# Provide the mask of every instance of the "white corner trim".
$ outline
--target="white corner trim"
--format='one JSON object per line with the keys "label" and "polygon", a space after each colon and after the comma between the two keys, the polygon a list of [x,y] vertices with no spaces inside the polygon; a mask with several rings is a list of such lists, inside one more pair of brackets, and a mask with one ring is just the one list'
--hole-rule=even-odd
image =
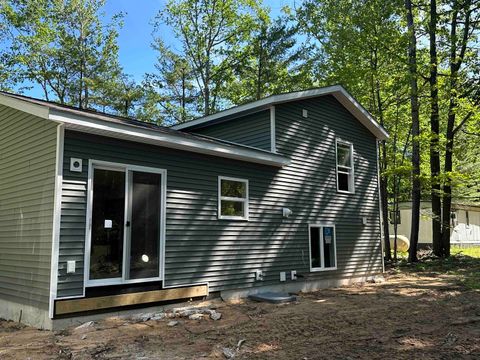
{"label": "white corner trim", "polygon": [[291,161],[285,157],[265,151],[251,149],[244,147],[233,146],[205,140],[193,138],[187,138],[180,135],[170,134],[152,131],[146,128],[136,127],[125,124],[108,121],[80,115],[54,111],[49,115],[51,120],[65,123],[66,129],[111,137],[183,150],[193,152],[262,164],[279,167],[287,166]]}
{"label": "white corner trim", "polygon": [[55,180],[54,205],[52,236],[52,242],[50,278],[49,307],[49,317],[53,320],[54,312],[54,302],[57,295],[58,277],[59,255],[60,229],[62,193],[63,171],[64,137],[64,125],[60,123],[57,127],[56,154]]}
{"label": "white corner trim", "polygon": [[326,87],[271,96],[257,101],[235,107],[204,117],[173,126],[171,128],[177,130],[186,129],[215,120],[227,117],[233,118],[265,109],[271,106],[277,104],[327,95],[332,95],[355,117],[380,140],[385,140],[389,138],[388,134],[372,116],[340,85]]}
{"label": "white corner trim", "polygon": [[271,106],[270,109],[270,133],[271,151],[272,153],[276,153],[276,119],[275,106]]}

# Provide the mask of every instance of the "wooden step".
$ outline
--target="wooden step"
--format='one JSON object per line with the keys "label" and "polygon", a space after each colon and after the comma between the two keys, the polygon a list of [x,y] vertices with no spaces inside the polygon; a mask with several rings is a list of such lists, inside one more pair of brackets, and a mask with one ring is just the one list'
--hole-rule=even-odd
{"label": "wooden step", "polygon": [[207,296],[208,294],[208,285],[197,285],[195,286],[166,289],[142,292],[87,298],[60,300],[55,301],[55,315],[62,315],[69,314],[120,307],[166,301],[186,299]]}

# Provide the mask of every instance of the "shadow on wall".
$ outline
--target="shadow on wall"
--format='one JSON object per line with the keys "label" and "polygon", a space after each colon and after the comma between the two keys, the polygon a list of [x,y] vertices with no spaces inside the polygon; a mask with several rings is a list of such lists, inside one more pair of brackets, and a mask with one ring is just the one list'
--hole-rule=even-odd
{"label": "shadow on wall", "polygon": [[[289,156],[292,160],[291,165],[279,170],[251,164],[232,166],[232,162],[222,160],[224,171],[212,173],[208,184],[212,184],[206,191],[181,186],[169,178],[169,191],[199,200],[201,217],[195,216],[187,220],[180,233],[174,236],[177,242],[175,248],[194,245],[191,255],[195,260],[190,259],[185,264],[186,268],[177,269],[185,274],[167,274],[167,284],[170,275],[184,283],[188,282],[209,281],[212,290],[219,288],[226,289],[279,283],[279,272],[295,270],[299,273],[308,273],[310,269],[308,223],[332,223],[336,225],[337,259],[339,269],[313,274],[313,278],[326,279],[365,275],[380,272],[382,268],[378,199],[375,138],[332,98],[327,101],[327,106],[333,106],[347,122],[342,128],[325,117],[322,107],[323,102],[307,101],[294,107],[293,112],[300,115],[305,107],[311,116],[306,119],[277,110],[277,149],[280,154]],[[249,179],[250,193],[250,221],[217,220],[217,177],[221,175]],[[345,140],[352,142],[355,148],[355,194],[341,194],[336,191],[335,135]],[[258,268],[265,273],[263,282],[255,282],[255,272]],[[285,206],[294,212],[289,218],[282,218],[282,210]],[[168,263],[182,261],[173,254],[167,254]],[[169,209],[172,217],[181,216],[180,209]],[[167,251],[169,235],[174,230],[167,228]],[[366,226],[361,223],[364,216],[369,220]],[[186,239],[198,239],[194,243]],[[360,142],[362,138],[369,140]]]}

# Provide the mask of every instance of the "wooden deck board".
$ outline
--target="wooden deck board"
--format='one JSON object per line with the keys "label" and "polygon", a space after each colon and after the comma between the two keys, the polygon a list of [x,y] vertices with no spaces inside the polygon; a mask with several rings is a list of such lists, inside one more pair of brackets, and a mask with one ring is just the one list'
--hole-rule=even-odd
{"label": "wooden deck board", "polygon": [[156,302],[184,299],[206,296],[208,295],[208,290],[207,285],[198,285],[189,287],[166,289],[143,292],[116,295],[77,299],[61,300],[56,301],[55,308],[55,315],[60,315],[112,308],[131,305],[146,304]]}

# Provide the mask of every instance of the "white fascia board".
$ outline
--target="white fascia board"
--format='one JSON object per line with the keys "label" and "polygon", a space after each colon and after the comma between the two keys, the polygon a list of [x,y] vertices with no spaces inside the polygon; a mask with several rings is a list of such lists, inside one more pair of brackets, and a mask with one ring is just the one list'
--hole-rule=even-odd
{"label": "white fascia board", "polygon": [[52,109],[49,118],[53,121],[64,122],[66,129],[127,140],[136,142],[147,143],[155,145],[209,155],[279,167],[287,166],[290,162],[288,158],[278,155],[262,151],[219,144],[199,139],[193,139],[167,134],[152,131],[148,129],[138,128],[124,124],[111,122]]}
{"label": "white fascia board", "polygon": [[0,104],[20,111],[33,115],[46,119],[49,119],[49,110],[48,106],[44,106],[37,104],[31,103],[31,102],[18,99],[8,96],[9,95],[0,94]]}
{"label": "white fascia board", "polygon": [[271,96],[248,104],[242,105],[201,118],[173,126],[172,129],[179,130],[186,129],[225,117],[230,117],[235,118],[237,114],[239,116],[268,108],[277,104],[299,100],[303,100],[315,97],[327,95],[334,95],[350,112],[380,140],[386,140],[390,136],[357,101],[340,85],[336,85],[327,87]]}

